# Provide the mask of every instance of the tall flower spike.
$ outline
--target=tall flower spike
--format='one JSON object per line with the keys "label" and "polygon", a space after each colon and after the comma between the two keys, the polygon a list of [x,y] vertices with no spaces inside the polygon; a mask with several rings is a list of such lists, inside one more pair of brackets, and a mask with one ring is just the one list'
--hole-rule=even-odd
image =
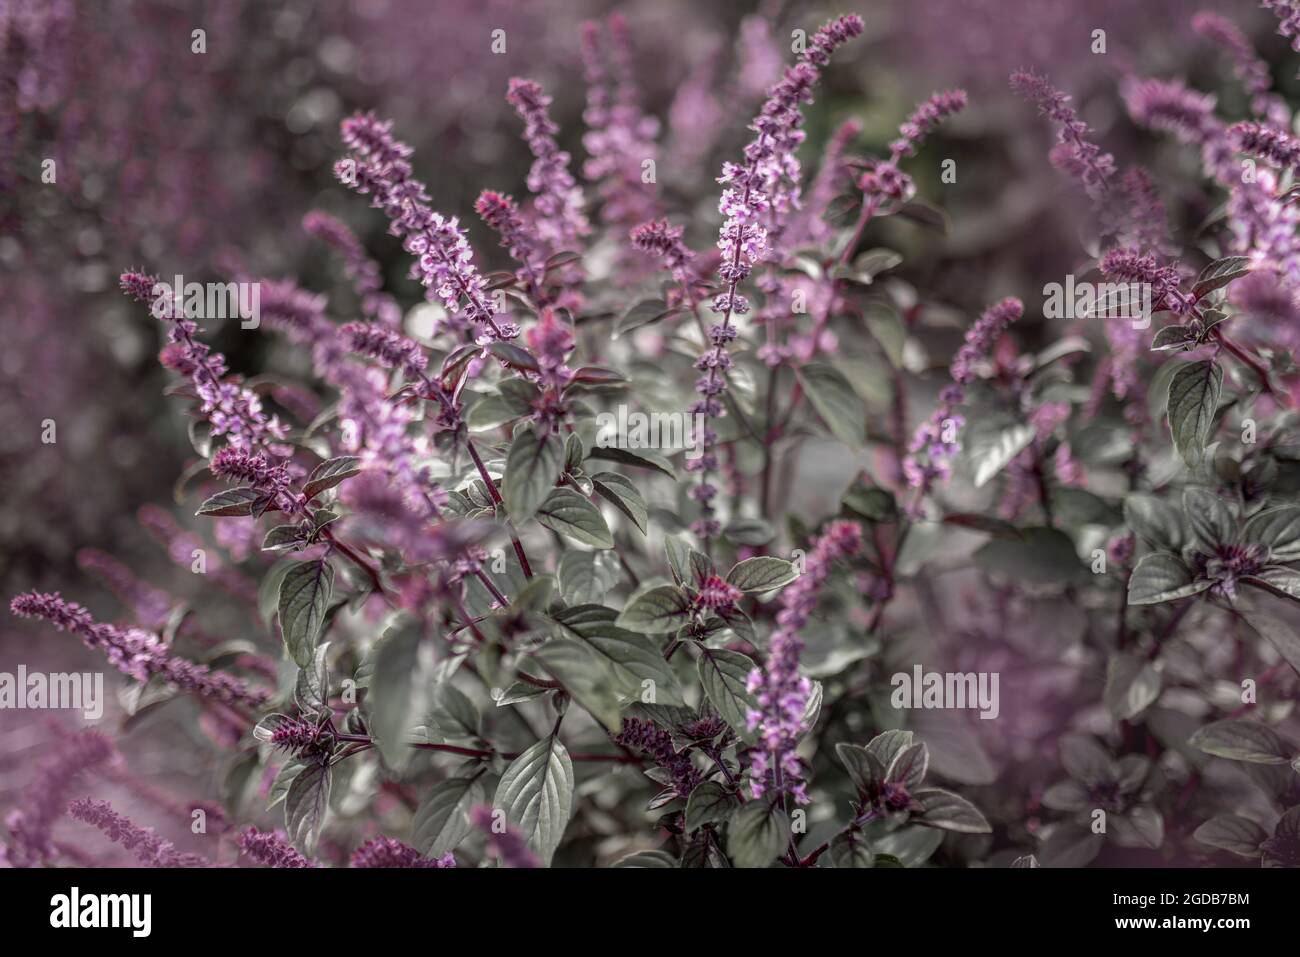
{"label": "tall flower spike", "polygon": [[1282,36],[1290,39],[1293,50],[1300,52],[1300,2],[1296,0],[1262,0],[1262,6],[1271,11],[1280,20],[1277,32]]}
{"label": "tall flower spike", "polygon": [[[392,297],[382,293],[383,281],[379,264],[370,257],[359,239],[342,221],[331,215],[320,211],[313,211],[305,215],[302,224],[307,233],[333,247],[343,259],[345,271],[361,301],[363,311],[377,321],[392,326],[400,322],[401,310]],[[266,292],[263,288],[263,312]]]}
{"label": "tall flower spike", "polygon": [[473,263],[473,252],[457,220],[434,212],[428,205],[429,197],[424,183],[414,178],[408,160],[413,150],[391,135],[391,123],[378,120],[373,114],[355,114],[341,123],[342,138],[351,155],[335,164],[336,177],[363,195],[372,195],[372,205],[383,210],[390,220],[390,232],[403,238],[406,251],[418,258],[411,272],[426,287],[428,298],[440,301],[449,314],[445,326],[455,331],[465,331],[467,322],[478,325],[480,340],[509,339],[519,335],[514,324],[497,321],[495,306],[484,290],[484,281]]}
{"label": "tall flower spike", "polygon": [[798,162],[794,153],[803,139],[801,108],[812,99],[811,91],[833,49],[862,32],[864,23],[857,15],[847,15],[828,22],[812,37],[800,61],[788,68],[782,80],[774,86],[750,128],[757,135],[744,150],[745,164],[725,163],[719,181],[725,187],[718,207],[724,218],[717,243],[724,256],[718,272],[726,290],[714,299],[712,309],[723,318],[709,330],[710,348],[695,364],[703,374],[695,386],[701,398],[690,411],[705,418],[701,455],[690,463],[701,477],[692,493],[702,513],[692,527],[707,549],[721,529],[713,502],[717,491],[708,478],[719,465],[713,447],[717,434],[706,421],[723,416],[724,408],[719,396],[726,390],[726,374],[731,362],[726,346],[738,335],[731,318],[748,312],[748,302],[736,289],[768,251],[769,225],[781,225],[785,213],[797,203]]}
{"label": "tall flower spike", "polygon": [[[589,156],[582,169],[589,182],[598,183],[602,203],[600,219],[613,229],[616,239],[621,240],[630,227],[653,217],[657,211],[653,185],[643,179],[644,163],[655,161],[658,121],[641,111],[637,103],[637,92],[631,78],[631,42],[626,22],[620,15],[614,14],[608,19],[614,67],[612,78],[603,61],[599,25],[593,21],[582,24],[582,53],[588,92],[584,119],[589,129],[582,140]],[[627,251],[620,241],[620,253]]]}
{"label": "tall flower spike", "polygon": [[500,236],[500,244],[521,267],[516,274],[528,295],[541,305],[547,304],[542,285],[545,274],[546,245],[536,236],[532,224],[526,223],[513,197],[485,189],[475,203],[475,209],[484,222]]}
{"label": "tall flower spike", "polygon": [[782,592],[776,630],[771,636],[766,666],[751,671],[747,686],[758,705],[748,713],[749,730],[759,730],[760,747],[755,749],[748,780],[754,799],[769,795],[791,798],[797,804],[808,804],[804,765],[795,752],[800,738],[809,730],[805,716],[812,683],[799,673],[799,659],[803,644],[800,632],[809,622],[821,589],[829,580],[834,562],[855,555],[861,548],[861,529],[855,522],[837,521],[830,523],[808,551],[804,573]]}
{"label": "tall flower spike", "polygon": [[71,817],[97,828],[110,840],[131,852],[144,866],[161,868],[191,868],[212,866],[211,862],[199,854],[178,852],[172,842],[160,838],[152,828],[138,826],[128,818],[114,811],[110,802],[86,798],[72,802],[67,809]]}
{"label": "tall flower spike", "polygon": [[1023,314],[1023,305],[1018,299],[1007,298],[986,310],[966,334],[965,341],[950,365],[951,383],[940,392],[938,405],[928,420],[919,426],[909,446],[909,453],[903,462],[902,469],[909,486],[917,491],[907,510],[913,518],[921,517],[923,501],[937,483],[948,481],[952,470],[952,462],[962,447],[956,437],[966,421],[956,410],[965,400],[965,386],[974,380],[976,365],[990,355],[998,339],[1007,328]]}
{"label": "tall flower spike", "polygon": [[507,98],[525,124],[524,136],[535,158],[527,178],[528,189],[534,194],[534,209],[539,237],[552,246],[553,251],[576,251],[579,238],[590,233],[590,226],[583,210],[584,202],[582,193],[569,170],[570,155],[558,147],[555,137],[559,129],[549,116],[550,96],[546,95],[541,85],[529,79],[514,77],[509,80]]}
{"label": "tall flower spike", "polygon": [[924,138],[948,118],[963,110],[967,104],[967,95],[963,89],[936,93],[919,105],[913,113],[900,127],[900,137],[891,144],[891,151],[895,160],[905,156],[913,156]]}
{"label": "tall flower spike", "polygon": [[56,593],[29,592],[15,597],[10,603],[11,613],[24,618],[41,618],[63,631],[77,635],[90,648],[103,652],[111,664],[124,674],[141,682],[157,677],[182,689],[228,704],[258,708],[269,698],[269,691],[249,688],[244,681],[174,655],[163,641],[153,634],[137,629],[124,629],[96,622],[82,606],[72,602],[66,602]]}
{"label": "tall flower spike", "polygon": [[1115,171],[1114,158],[1086,139],[1090,129],[1070,105],[1070,96],[1052,87],[1046,78],[1031,71],[1020,70],[1011,74],[1011,86],[1015,92],[1037,105],[1041,113],[1057,125],[1058,133],[1058,147],[1052,151],[1051,160],[1054,165],[1080,180],[1089,197],[1096,201],[1106,196],[1108,181]]}
{"label": "tall flower spike", "polygon": [[63,738],[56,743],[50,756],[41,764],[32,780],[24,790],[21,802],[4,820],[9,834],[8,845],[0,849],[0,862],[16,868],[33,867],[53,858],[57,854],[51,838],[53,825],[66,808],[70,797],[84,775],[106,764],[115,758],[114,745],[105,737],[96,731],[84,731]]}

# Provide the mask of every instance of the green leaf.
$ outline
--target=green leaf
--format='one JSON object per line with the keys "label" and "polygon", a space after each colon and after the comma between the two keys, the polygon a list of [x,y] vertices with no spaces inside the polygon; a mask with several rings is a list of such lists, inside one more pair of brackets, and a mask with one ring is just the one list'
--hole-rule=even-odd
{"label": "green leaf", "polygon": [[572,488],[554,488],[535,512],[539,523],[560,533],[579,543],[600,549],[608,549],[614,547],[614,541],[607,524],[599,509],[581,494]]}
{"label": "green leaf", "polygon": [[617,734],[621,728],[619,693],[614,676],[608,666],[588,645],[566,638],[552,638],[532,655],[545,670],[563,685],[566,692],[611,734]]}
{"label": "green leaf", "polygon": [[1250,258],[1246,256],[1229,256],[1210,263],[1201,272],[1196,279],[1192,292],[1194,298],[1199,299],[1208,293],[1226,285],[1250,272]]}
{"label": "green leaf", "polygon": [[866,428],[866,415],[862,401],[845,376],[831,365],[813,363],[802,367],[797,370],[799,380],[811,403],[827,426],[838,439],[853,448],[862,446]]}
{"label": "green leaf", "polygon": [[1152,351],[1164,351],[1187,346],[1196,341],[1197,337],[1197,330],[1190,326],[1172,324],[1160,328],[1153,338],[1151,347]]}
{"label": "green leaf", "polygon": [[304,485],[303,491],[309,500],[324,491],[336,486],[348,478],[361,474],[360,459],[354,456],[342,456],[327,460],[315,468]]}
{"label": "green leaf", "polygon": [[890,363],[896,369],[902,369],[907,333],[901,318],[893,308],[882,303],[877,303],[864,309],[864,319],[868,330],[881,347]]}
{"label": "green leaf", "polygon": [[708,823],[723,823],[730,817],[737,805],[732,797],[722,785],[714,781],[706,781],[695,788],[688,798],[685,813],[685,826],[687,834]]}
{"label": "green leaf", "polygon": [[1260,845],[1269,837],[1268,832],[1255,822],[1239,815],[1227,814],[1216,816],[1205,822],[1193,832],[1193,837],[1202,844],[1227,851],[1246,858],[1258,858],[1260,854]]}
{"label": "green leaf", "polygon": [[914,792],[913,797],[920,809],[913,814],[911,821],[924,826],[965,833],[991,833],[991,827],[982,813],[970,802],[956,794],[939,788],[924,788]]}
{"label": "green leaf", "polygon": [[870,868],[875,866],[876,860],[869,843],[860,832],[850,830],[839,833],[832,840],[828,849],[829,860],[835,868]]}
{"label": "green leaf", "polygon": [[640,595],[618,615],[617,626],[636,632],[655,634],[674,632],[689,621],[691,616],[691,601],[682,589],[673,585],[662,585],[650,589]]}
{"label": "green leaf", "polygon": [[617,860],[612,866],[616,868],[637,868],[674,869],[678,867],[677,860],[664,851],[654,850],[644,850],[631,853]]}
{"label": "green leaf", "polygon": [[875,756],[881,764],[881,779],[883,782],[883,771],[892,764],[898,753],[912,745],[914,738],[913,732],[906,730],[896,730],[884,731],[875,737],[865,746],[866,750]]}
{"label": "green leaf", "polygon": [[843,495],[842,503],[844,507],[873,522],[881,523],[894,521],[898,514],[897,503],[892,493],[884,489],[856,484]]}
{"label": "green leaf", "polygon": [[1300,505],[1285,505],[1264,510],[1251,517],[1242,527],[1241,536],[1243,543],[1263,545],[1269,549],[1270,560],[1281,563],[1300,560]]}
{"label": "green leaf", "polygon": [[631,466],[657,471],[676,481],[677,477],[676,471],[670,461],[660,453],[651,449],[632,450],[615,446],[598,446],[588,452],[588,458],[609,461]]}
{"label": "green leaf", "polygon": [[1223,370],[1211,359],[1183,364],[1174,374],[1169,385],[1167,411],[1172,437],[1179,454],[1190,469],[1199,465],[1212,430],[1222,388]]}
{"label": "green leaf", "polygon": [[485,802],[486,794],[481,778],[455,777],[438,783],[425,794],[413,816],[411,824],[412,846],[428,857],[440,857],[454,850],[469,833],[472,827],[469,817],[471,808]]}
{"label": "green leaf", "polygon": [[779,588],[793,581],[798,577],[798,573],[792,563],[786,560],[769,556],[759,556],[741,561],[732,567],[725,578],[728,583],[748,594],[759,594]]}
{"label": "green leaf", "polygon": [[1187,515],[1194,538],[1199,542],[1204,552],[1212,554],[1219,545],[1231,543],[1235,539],[1236,521],[1226,503],[1214,493],[1202,488],[1187,488],[1183,494],[1183,511]]}
{"label": "green leaf", "polygon": [[1161,679],[1151,662],[1140,656],[1120,652],[1111,657],[1108,667],[1107,679],[1103,697],[1104,702],[1113,715],[1120,720],[1132,720],[1158,699],[1161,687]]}
{"label": "green leaf", "polygon": [[331,774],[329,766],[322,762],[313,762],[305,767],[293,778],[284,801],[286,831],[293,845],[308,857],[313,856],[328,813],[331,784]]}
{"label": "green leaf", "polygon": [[553,433],[542,437],[533,427],[525,427],[516,434],[507,456],[503,481],[502,497],[511,520],[518,526],[531,519],[552,492],[562,467],[564,451],[561,441]]}
{"label": "green leaf", "polygon": [[213,517],[242,516],[252,515],[255,505],[264,496],[252,487],[240,487],[225,490],[207,499],[195,514]]}
{"label": "green leaf", "polygon": [[840,741],[836,746],[837,755],[846,768],[851,779],[860,795],[873,793],[884,783],[886,768],[877,754],[864,747]]}
{"label": "green leaf", "polygon": [[422,635],[419,624],[404,615],[395,621],[374,649],[373,672],[366,699],[372,735],[376,738],[383,760],[392,768],[402,768],[408,757],[411,732],[428,706],[430,689],[426,674],[419,664]]}
{"label": "green leaf", "polygon": [[266,551],[274,551],[298,549],[305,545],[304,532],[303,528],[297,524],[287,524],[270,528],[263,540],[262,549]]}
{"label": "green leaf", "polygon": [[466,424],[471,431],[483,431],[495,428],[521,417],[523,413],[504,395],[491,394],[481,397],[469,410],[465,417]]}
{"label": "green leaf", "polygon": [[757,707],[755,699],[747,690],[748,677],[755,667],[754,662],[744,654],[722,649],[704,649],[697,663],[697,669],[702,688],[716,711],[742,738],[749,739],[753,737],[747,728],[748,712]]}
{"label": "green leaf", "polygon": [[974,553],[974,560],[985,570],[999,574],[1018,583],[1041,584],[1066,584],[1080,581],[1087,573],[1079,559],[1071,539],[1058,529],[1045,527],[1022,528],[1020,539],[996,538],[989,541]]}
{"label": "green leaf", "polygon": [[[1296,671],[1300,674],[1300,636],[1292,624],[1268,613],[1257,607],[1255,601],[1244,597],[1238,603],[1238,609],[1250,627],[1272,644],[1282,658]],[[1286,569],[1291,577],[1298,577],[1294,571]],[[1272,581],[1277,581],[1277,575],[1271,574]],[[1252,581],[1249,577],[1242,581]]]}
{"label": "green leaf", "polygon": [[971,466],[973,483],[977,488],[982,487],[1000,472],[1021,452],[1031,443],[1037,433],[1031,425],[1018,424],[996,432],[976,434],[970,441],[969,461]]}
{"label": "green leaf", "polygon": [[929,759],[928,749],[924,743],[917,741],[899,750],[886,770],[885,781],[904,785],[909,792],[915,792],[923,781],[928,769]]}
{"label": "green leaf", "polygon": [[312,662],[317,641],[332,594],[335,572],[333,567],[325,558],[313,561],[298,562],[289,568],[280,585],[278,603],[278,612],[282,636],[291,658],[301,667],[306,667]]}
{"label": "green leaf", "polygon": [[861,285],[871,285],[876,276],[897,266],[903,262],[903,256],[892,250],[884,248],[874,248],[858,254],[851,263],[833,268],[830,273],[832,279],[851,281]]}
{"label": "green leaf", "polygon": [[299,669],[295,685],[294,700],[301,711],[310,713],[324,710],[329,696],[329,688],[327,658],[329,643],[327,642],[318,646],[315,650],[312,665]]}
{"label": "green leaf", "polygon": [[1142,558],[1132,572],[1128,584],[1128,605],[1156,604],[1192,596],[1203,592],[1213,584],[1211,580],[1193,581],[1191,572],[1181,558],[1167,552],[1154,552]]}
{"label": "green leaf", "polygon": [[560,741],[552,736],[534,744],[511,762],[499,782],[493,801],[493,806],[504,811],[508,821],[518,830],[547,867],[560,843],[571,814],[575,782],[572,764],[567,751]]}
{"label": "green leaf", "polygon": [[648,512],[642,494],[629,479],[619,473],[604,471],[591,476],[594,491],[612,504],[632,521],[643,534],[647,531]]}
{"label": "green leaf", "polygon": [[763,800],[752,800],[741,806],[732,816],[728,825],[727,850],[735,866],[743,868],[762,868],[770,866],[786,849],[790,839],[790,823],[783,812]]}
{"label": "green leaf", "polygon": [[681,307],[671,307],[661,300],[641,300],[630,307],[615,321],[611,337],[616,339],[632,330],[661,321],[684,311]]}
{"label": "green leaf", "polygon": [[1125,521],[1132,531],[1154,548],[1177,552],[1181,551],[1184,543],[1183,521],[1182,514],[1176,507],[1153,495],[1134,493],[1126,498],[1123,506]]}
{"label": "green leaf", "polygon": [[616,625],[614,610],[598,605],[580,605],[565,609],[555,614],[554,619],[567,635],[587,645],[610,669],[621,695],[643,701],[648,690],[653,692],[653,700],[679,704],[683,702],[678,680],[670,665],[665,661],[658,643]]}
{"label": "green leaf", "polygon": [[617,556],[610,550],[590,552],[572,550],[563,553],[557,570],[560,592],[565,602],[572,604],[596,603],[619,581],[620,569]]}
{"label": "green leaf", "polygon": [[755,518],[736,518],[727,523],[723,530],[723,535],[732,542],[736,544],[754,546],[762,546],[772,541],[775,536],[775,531],[767,521]]}
{"label": "green leaf", "polygon": [[1227,719],[1212,723],[1200,729],[1190,738],[1189,743],[1194,747],[1209,754],[1233,760],[1264,764],[1285,764],[1290,760],[1291,750],[1272,729],[1255,722],[1236,719]]}

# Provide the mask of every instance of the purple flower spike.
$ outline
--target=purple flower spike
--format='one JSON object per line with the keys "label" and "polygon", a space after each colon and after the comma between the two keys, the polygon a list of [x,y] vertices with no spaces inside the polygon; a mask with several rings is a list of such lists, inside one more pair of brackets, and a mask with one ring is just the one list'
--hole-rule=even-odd
{"label": "purple flower spike", "polygon": [[771,637],[767,663],[750,673],[747,688],[759,704],[748,716],[750,730],[759,729],[761,748],[755,750],[748,779],[754,799],[770,795],[791,798],[796,804],[807,804],[806,771],[795,750],[801,737],[809,730],[804,717],[812,684],[799,673],[799,659],[803,644],[800,632],[810,621],[820,590],[829,580],[834,562],[855,555],[861,547],[861,529],[855,522],[837,521],[830,523],[810,549],[803,574],[782,592],[777,620],[778,627]]}

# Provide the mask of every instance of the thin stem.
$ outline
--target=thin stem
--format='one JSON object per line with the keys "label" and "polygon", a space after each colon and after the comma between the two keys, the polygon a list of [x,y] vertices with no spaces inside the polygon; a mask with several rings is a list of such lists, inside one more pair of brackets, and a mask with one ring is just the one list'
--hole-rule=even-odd
{"label": "thin stem", "polygon": [[[470,455],[483,481],[494,504],[501,505],[503,501],[478,452],[471,439],[467,435],[465,442]],[[526,578],[532,579],[533,575],[531,567],[523,548],[522,544],[512,522],[510,523],[512,544]]]}

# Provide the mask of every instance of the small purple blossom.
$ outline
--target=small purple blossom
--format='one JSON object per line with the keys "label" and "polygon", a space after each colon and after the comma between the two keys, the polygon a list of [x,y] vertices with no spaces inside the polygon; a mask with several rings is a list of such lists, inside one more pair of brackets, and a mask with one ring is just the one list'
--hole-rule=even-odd
{"label": "small purple blossom", "polygon": [[1286,132],[1268,125],[1254,122],[1240,122],[1228,128],[1227,135],[1237,150],[1263,160],[1282,170],[1293,170],[1300,162],[1300,141]]}
{"label": "small purple blossom", "polygon": [[1027,70],[1018,70],[1011,75],[1011,86],[1015,92],[1037,105],[1041,113],[1058,127],[1058,145],[1052,152],[1051,159],[1054,165],[1080,180],[1090,198],[1097,200],[1105,195],[1109,179],[1115,172],[1114,158],[1086,139],[1091,127],[1082,121],[1070,103],[1071,96],[1051,86],[1046,77]]}
{"label": "small purple blossom", "polygon": [[915,155],[920,143],[945,120],[963,110],[967,104],[967,93],[963,90],[958,89],[936,93],[919,105],[911,115],[900,127],[900,137],[890,144],[894,161],[902,157]]}
{"label": "small purple blossom", "polygon": [[612,738],[616,744],[643,752],[659,767],[667,772],[677,795],[683,798],[688,797],[703,780],[703,776],[694,765],[686,752],[680,752],[675,748],[670,734],[649,721],[633,718],[626,718],[618,734]]}
{"label": "small purple blossom", "polygon": [[56,856],[57,852],[51,837],[54,823],[65,811],[69,797],[85,775],[116,759],[116,751],[108,738],[97,732],[88,730],[64,737],[55,744],[49,757],[40,764],[36,774],[27,786],[17,807],[6,816],[5,825],[9,833],[7,845],[0,850],[0,862],[18,868],[38,866]]}

